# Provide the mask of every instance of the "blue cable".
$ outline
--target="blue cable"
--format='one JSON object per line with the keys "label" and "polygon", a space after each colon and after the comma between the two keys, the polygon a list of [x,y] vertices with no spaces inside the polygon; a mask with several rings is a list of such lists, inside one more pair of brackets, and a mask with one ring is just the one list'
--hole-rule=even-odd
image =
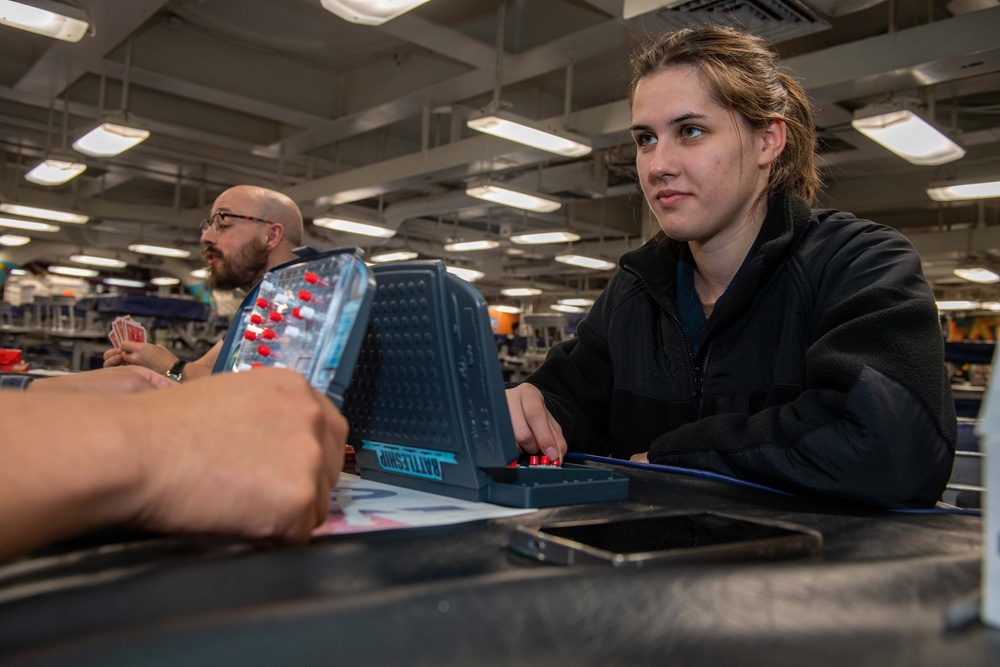
{"label": "blue cable", "polygon": [[[775,494],[796,498],[802,498],[802,496],[716,472],[659,464],[637,462],[574,452],[568,452],[564,457],[569,460],[597,462],[660,472],[665,472],[724,482],[730,484],[752,488]],[[896,509],[888,508],[889,512],[909,514],[921,514],[982,516],[981,510],[975,509],[952,508]]]}

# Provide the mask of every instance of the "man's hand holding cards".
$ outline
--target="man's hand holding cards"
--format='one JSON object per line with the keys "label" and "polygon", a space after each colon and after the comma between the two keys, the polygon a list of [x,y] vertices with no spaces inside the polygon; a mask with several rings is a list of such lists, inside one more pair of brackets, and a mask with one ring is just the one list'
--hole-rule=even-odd
{"label": "man's hand holding cards", "polygon": [[145,327],[139,322],[132,319],[130,315],[116,317],[113,321],[109,338],[115,348],[120,350],[122,342],[127,340],[134,342],[146,342],[147,337]]}

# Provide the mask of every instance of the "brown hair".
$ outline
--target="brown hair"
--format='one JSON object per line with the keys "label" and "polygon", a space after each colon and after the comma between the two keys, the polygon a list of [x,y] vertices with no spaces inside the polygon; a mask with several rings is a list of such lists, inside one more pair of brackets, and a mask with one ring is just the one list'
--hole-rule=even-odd
{"label": "brown hair", "polygon": [[801,86],[781,69],[779,58],[765,39],[727,26],[706,24],[663,35],[644,44],[631,58],[632,79],[629,91],[630,105],[639,79],[674,67],[685,66],[696,68],[707,80],[717,103],[737,113],[753,130],[761,130],[777,117],[786,123],[786,145],[781,155],[772,163],[765,195],[771,196],[782,190],[789,189],[811,203],[821,183],[815,160],[816,141],[810,102]]}

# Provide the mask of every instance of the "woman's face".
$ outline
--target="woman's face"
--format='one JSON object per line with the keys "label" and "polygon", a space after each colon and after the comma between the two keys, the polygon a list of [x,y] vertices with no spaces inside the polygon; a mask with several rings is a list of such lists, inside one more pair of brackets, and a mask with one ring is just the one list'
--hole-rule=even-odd
{"label": "woman's face", "polygon": [[637,146],[637,169],[645,197],[665,234],[675,240],[692,242],[707,249],[743,234],[756,234],[756,222],[762,219],[763,210],[754,219],[754,202],[766,187],[770,163],[775,157],[769,130],[754,133],[738,115],[715,102],[702,75],[692,67],[675,67],[640,78],[633,95],[631,132]]}

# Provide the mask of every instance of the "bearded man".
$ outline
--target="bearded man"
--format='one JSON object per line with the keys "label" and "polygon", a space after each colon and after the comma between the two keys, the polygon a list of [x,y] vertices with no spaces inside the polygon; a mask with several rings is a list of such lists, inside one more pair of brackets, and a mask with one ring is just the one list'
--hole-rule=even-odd
{"label": "bearded man", "polygon": [[[304,223],[301,213],[295,202],[282,193],[257,186],[239,185],[226,190],[214,201],[210,217],[201,223],[202,256],[209,269],[208,285],[213,289],[252,291],[268,269],[296,258],[294,249],[302,245]],[[104,367],[126,364],[145,367],[179,382],[205,376],[211,373],[218,361],[223,369],[226,364],[218,360],[225,341],[218,341],[203,357],[191,362],[180,360],[167,348],[155,344],[123,341],[120,349],[111,349],[104,353]],[[236,317],[242,317],[242,308]]]}

